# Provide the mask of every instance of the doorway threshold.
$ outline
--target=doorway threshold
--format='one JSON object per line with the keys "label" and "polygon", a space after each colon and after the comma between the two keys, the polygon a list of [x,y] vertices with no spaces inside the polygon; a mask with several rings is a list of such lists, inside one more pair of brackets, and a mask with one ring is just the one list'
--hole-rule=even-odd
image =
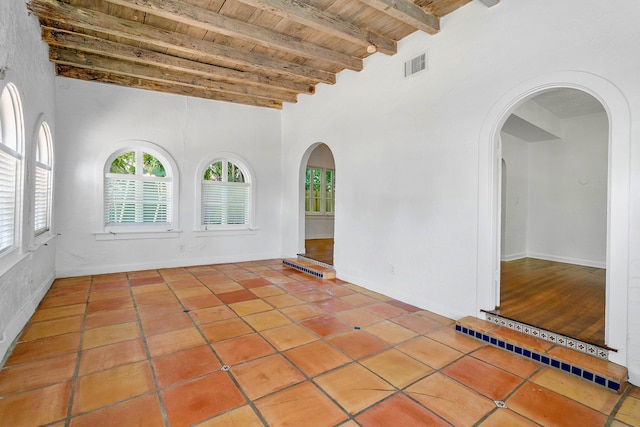
{"label": "doorway threshold", "polygon": [[482,341],[486,343],[538,363],[542,366],[559,370],[587,381],[617,393],[624,392],[628,379],[628,372],[627,368],[609,361],[603,356],[608,356],[608,350],[603,349],[595,350],[595,354],[572,347],[566,342],[563,344],[542,339],[540,335],[526,334],[514,327],[512,321],[487,314],[487,318],[492,320],[484,320],[470,316],[457,320],[455,326],[456,331]]}
{"label": "doorway threshold", "polygon": [[297,259],[283,259],[283,265],[297,270],[303,273],[308,274],[320,279],[336,279],[336,273],[333,266],[299,255]]}
{"label": "doorway threshold", "polygon": [[516,320],[509,317],[500,315],[497,310],[480,310],[485,314],[487,321],[499,326],[506,328],[547,341],[553,344],[559,345],[603,359],[608,360],[610,351],[618,352],[617,350],[608,346],[581,340],[574,337],[567,336]]}

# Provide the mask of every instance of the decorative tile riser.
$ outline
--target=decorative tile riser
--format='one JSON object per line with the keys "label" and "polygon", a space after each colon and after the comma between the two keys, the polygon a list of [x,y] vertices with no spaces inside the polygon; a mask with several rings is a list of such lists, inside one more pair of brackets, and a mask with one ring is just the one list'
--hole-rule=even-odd
{"label": "decorative tile riser", "polygon": [[609,360],[609,350],[579,340],[551,332],[512,320],[508,319],[489,313],[485,313],[487,320],[495,325],[504,327],[529,335],[542,339],[551,343],[563,346],[604,360]]}
{"label": "decorative tile riser", "polygon": [[606,377],[590,371],[573,364],[562,361],[539,352],[528,349],[520,345],[514,344],[502,339],[494,337],[489,334],[469,328],[456,323],[455,327],[457,331],[497,347],[532,360],[546,366],[560,370],[570,374],[574,375],[615,392],[620,394],[623,385],[620,380]]}
{"label": "decorative tile riser", "polygon": [[324,268],[316,268],[307,264],[308,265],[303,265],[300,263],[288,260],[283,260],[283,265],[297,270],[303,273],[308,274],[320,279],[326,279],[335,278],[335,271],[324,271],[323,272]]}

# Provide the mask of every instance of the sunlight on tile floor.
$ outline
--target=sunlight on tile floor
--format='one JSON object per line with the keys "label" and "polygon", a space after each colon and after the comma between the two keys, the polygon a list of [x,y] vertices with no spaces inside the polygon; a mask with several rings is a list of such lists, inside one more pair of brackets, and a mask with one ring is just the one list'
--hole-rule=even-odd
{"label": "sunlight on tile floor", "polygon": [[[460,334],[450,327],[454,321],[339,280],[319,280],[283,266],[280,259],[256,262],[166,269],[81,277],[56,280],[9,354],[0,373],[0,426],[241,426],[496,426],[554,425],[559,426],[640,426],[640,389],[631,386],[619,395]],[[499,408],[494,401],[504,401],[507,408]]]}

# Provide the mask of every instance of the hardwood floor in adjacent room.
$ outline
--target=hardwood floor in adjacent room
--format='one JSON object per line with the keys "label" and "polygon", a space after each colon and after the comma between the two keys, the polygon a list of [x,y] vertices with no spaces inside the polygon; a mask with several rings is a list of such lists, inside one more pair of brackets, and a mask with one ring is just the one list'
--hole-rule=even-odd
{"label": "hardwood floor in adjacent room", "polygon": [[601,346],[605,345],[605,308],[606,270],[598,268],[527,258],[501,263],[501,275],[500,308],[496,313],[501,316],[583,341]]}
{"label": "hardwood floor in adjacent room", "polygon": [[326,264],[333,265],[333,258],[334,238],[327,238],[325,239],[309,239],[305,240],[305,252],[304,256],[311,259],[322,262]]}

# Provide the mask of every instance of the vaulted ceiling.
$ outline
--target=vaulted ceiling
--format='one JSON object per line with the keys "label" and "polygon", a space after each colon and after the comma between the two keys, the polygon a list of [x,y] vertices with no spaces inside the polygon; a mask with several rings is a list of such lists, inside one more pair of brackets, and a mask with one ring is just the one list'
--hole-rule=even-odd
{"label": "vaulted ceiling", "polygon": [[[363,67],[363,59],[372,54],[395,55],[398,41],[417,30],[436,35],[440,30],[440,18],[472,0],[31,0],[26,7],[40,19],[43,40],[49,44],[49,55],[58,76],[264,107],[281,108],[284,102],[295,103],[299,94],[314,94],[317,83],[334,84],[338,73],[345,69],[360,71]],[[499,0],[481,0],[489,6]]]}

